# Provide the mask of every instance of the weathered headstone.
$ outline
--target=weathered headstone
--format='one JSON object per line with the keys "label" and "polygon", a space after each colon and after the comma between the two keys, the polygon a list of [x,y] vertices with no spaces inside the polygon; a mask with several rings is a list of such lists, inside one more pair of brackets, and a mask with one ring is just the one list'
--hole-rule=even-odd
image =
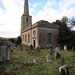
{"label": "weathered headstone", "polygon": [[6,41],[0,41],[0,62],[9,60],[9,48]]}
{"label": "weathered headstone", "polygon": [[57,46],[55,49],[55,55],[56,59],[60,58],[60,48]]}
{"label": "weathered headstone", "polygon": [[67,50],[67,46],[65,44],[64,46],[64,50]]}
{"label": "weathered headstone", "polygon": [[54,58],[53,55],[53,47],[51,45],[49,52],[49,54],[45,57],[47,58],[47,62],[51,62],[52,63]]}
{"label": "weathered headstone", "polygon": [[15,49],[15,44],[13,43],[11,43],[11,48],[14,49]]}
{"label": "weathered headstone", "polygon": [[52,63],[53,61],[53,56],[49,54],[45,57],[47,58],[47,62],[48,62]]}
{"label": "weathered headstone", "polygon": [[9,48],[6,46],[0,46],[0,61],[5,61],[9,60]]}
{"label": "weathered headstone", "polygon": [[69,73],[68,66],[66,65],[62,65],[64,66],[59,67],[59,74],[62,75],[71,75]]}
{"label": "weathered headstone", "polygon": [[49,52],[50,56],[51,54],[53,58],[53,52],[54,54],[53,48],[50,48]]}

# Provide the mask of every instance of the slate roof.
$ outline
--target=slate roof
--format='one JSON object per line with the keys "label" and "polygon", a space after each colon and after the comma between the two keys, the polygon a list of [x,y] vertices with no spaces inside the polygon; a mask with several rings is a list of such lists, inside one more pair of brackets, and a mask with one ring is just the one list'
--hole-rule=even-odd
{"label": "slate roof", "polygon": [[40,21],[39,21],[32,25],[34,27],[35,26],[40,27],[49,28],[58,29],[60,27],[58,25],[52,24],[47,21],[42,20]]}

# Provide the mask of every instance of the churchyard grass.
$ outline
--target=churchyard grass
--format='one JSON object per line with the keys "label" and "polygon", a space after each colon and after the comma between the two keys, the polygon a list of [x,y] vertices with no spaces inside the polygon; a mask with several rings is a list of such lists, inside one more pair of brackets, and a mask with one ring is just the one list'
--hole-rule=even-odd
{"label": "churchyard grass", "polygon": [[[68,64],[70,74],[73,75],[75,75],[75,57],[73,52],[71,51],[67,52],[69,51],[61,51],[61,58],[60,59],[56,59],[58,60],[54,59],[53,62],[54,63],[47,63],[46,56],[49,52],[49,50],[47,49],[41,49],[40,52],[38,52],[35,50],[31,51],[33,52],[27,51],[26,52],[24,47],[22,51],[19,49],[19,45],[13,52],[12,54],[10,51],[10,60],[9,61],[0,63],[0,75],[59,75],[59,74],[58,70],[61,65],[62,67],[61,59],[63,57],[64,57],[64,62],[67,66]],[[35,59],[36,61],[36,63],[34,64],[27,64],[31,59]]]}

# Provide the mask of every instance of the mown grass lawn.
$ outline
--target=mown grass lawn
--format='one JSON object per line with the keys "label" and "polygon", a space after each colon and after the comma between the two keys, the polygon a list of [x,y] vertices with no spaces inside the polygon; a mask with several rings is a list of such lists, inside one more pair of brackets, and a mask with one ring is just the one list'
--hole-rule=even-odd
{"label": "mown grass lawn", "polygon": [[[67,64],[69,68],[70,75],[75,75],[75,59],[74,52],[70,51],[69,52],[67,51],[61,51],[61,58],[56,60],[55,58],[53,62],[54,63],[47,63],[46,58],[47,53],[48,55],[49,50],[47,49],[42,49],[41,48],[40,53],[35,50],[31,51],[33,52],[27,51],[26,52],[24,47],[22,51],[21,51],[19,47],[16,47],[12,54],[10,51],[10,61],[6,62],[4,62],[0,63],[0,75],[59,75],[59,74],[58,70],[61,65],[62,65],[61,60],[62,57],[64,57],[64,64]],[[35,59],[37,63],[35,64],[27,64],[27,61],[28,63],[31,59]]]}

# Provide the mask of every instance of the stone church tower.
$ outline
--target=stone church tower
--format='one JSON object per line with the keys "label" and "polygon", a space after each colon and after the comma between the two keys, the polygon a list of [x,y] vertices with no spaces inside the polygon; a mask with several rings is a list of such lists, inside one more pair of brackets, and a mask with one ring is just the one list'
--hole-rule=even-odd
{"label": "stone church tower", "polygon": [[29,15],[29,11],[28,0],[25,0],[24,7],[24,12],[21,18],[21,33],[22,43],[29,46],[31,45],[35,48],[40,47],[41,48],[45,48],[51,45],[57,45],[58,44],[58,40],[57,42],[59,32],[58,31],[58,26],[56,25],[54,25],[50,23],[47,21],[42,21],[44,20],[39,21],[32,25],[32,16]]}
{"label": "stone church tower", "polygon": [[21,18],[21,32],[25,30],[27,28],[32,25],[32,16],[29,15],[29,11],[28,0],[25,0],[24,5],[24,13]]}

